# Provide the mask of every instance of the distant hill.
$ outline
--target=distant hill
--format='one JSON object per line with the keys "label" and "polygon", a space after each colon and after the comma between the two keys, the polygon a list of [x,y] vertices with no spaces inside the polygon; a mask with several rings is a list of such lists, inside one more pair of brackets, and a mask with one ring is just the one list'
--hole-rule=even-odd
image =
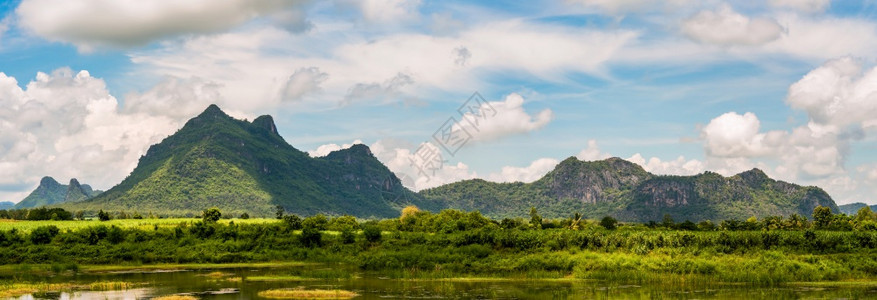
{"label": "distant hill", "polygon": [[97,197],[78,203],[61,205],[75,210],[98,211],[96,210],[151,212],[176,215],[197,214],[209,207],[216,206],[226,214],[238,215],[244,212],[260,216],[273,216],[276,204],[284,207],[287,211],[303,215],[322,213],[337,215],[348,214],[360,217],[396,217],[403,206],[414,204],[428,209],[436,207],[402,186],[399,179],[375,158],[367,146],[359,145],[333,152],[323,158],[313,158],[289,145],[279,134],[271,116],[261,116],[250,122],[232,118],[215,105],[211,105],[201,114],[187,122],[181,129],[158,144],[151,146],[131,174],[119,184]]}
{"label": "distant hill", "polygon": [[77,202],[85,200],[95,196],[101,193],[101,191],[95,191],[88,184],[81,185],[76,178],[71,179],[69,185],[64,185],[57,182],[54,178],[46,176],[41,179],[39,186],[24,199],[14,206],[15,209],[32,208],[69,202]]}
{"label": "distant hill", "polygon": [[836,212],[839,208],[827,193],[816,187],[805,187],[771,179],[760,170],[754,169],[729,177],[710,172],[692,176],[660,176],[648,173],[639,165],[617,158],[587,162],[570,157],[559,164],[542,178],[532,183],[495,183],[477,179],[453,183],[419,192],[425,197],[448,207],[467,210],[478,210],[486,215],[496,217],[526,217],[530,207],[536,207],[543,217],[568,217],[577,211],[590,218],[598,218],[608,215],[627,221],[660,221],[666,213],[678,221],[687,220],[698,221],[702,220],[745,219],[752,216],[782,215],[786,216],[795,213],[809,218],[817,205],[827,206]]}
{"label": "distant hill", "polygon": [[841,205],[839,207],[840,212],[849,215],[855,215],[861,207],[869,206],[872,211],[877,211],[877,205],[870,205],[870,206],[864,203],[859,202],[857,203],[853,203],[849,204]]}
{"label": "distant hill", "polygon": [[6,210],[11,209],[14,207],[15,203],[14,202],[6,201],[2,201],[4,202],[0,202],[0,210]]}

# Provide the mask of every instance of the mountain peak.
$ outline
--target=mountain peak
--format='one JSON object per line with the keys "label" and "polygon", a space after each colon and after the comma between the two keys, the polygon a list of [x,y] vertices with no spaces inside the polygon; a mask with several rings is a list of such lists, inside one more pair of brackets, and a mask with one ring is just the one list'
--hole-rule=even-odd
{"label": "mountain peak", "polygon": [[76,178],[72,178],[69,183],[69,186],[79,187],[80,185],[80,184]]}
{"label": "mountain peak", "polygon": [[55,186],[61,185],[55,179],[49,176],[46,176],[42,178],[40,182],[40,186],[44,187]]}
{"label": "mountain peak", "polygon": [[216,104],[211,104],[196,118],[202,119],[207,118],[228,117],[229,117],[226,113],[221,110]]}
{"label": "mountain peak", "polygon": [[757,168],[752,169],[744,172],[739,173],[738,176],[745,182],[751,186],[758,186],[767,180],[770,180],[770,177],[766,173],[761,170]]}
{"label": "mountain peak", "polygon": [[265,129],[274,134],[279,134],[277,130],[277,128],[273,120],[273,117],[269,115],[263,115],[258,117],[251,123],[254,125],[261,128]]}

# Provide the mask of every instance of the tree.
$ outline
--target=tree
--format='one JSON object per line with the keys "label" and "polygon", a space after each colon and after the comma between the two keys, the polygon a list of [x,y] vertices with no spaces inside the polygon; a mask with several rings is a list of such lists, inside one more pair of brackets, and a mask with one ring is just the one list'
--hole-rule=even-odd
{"label": "tree", "polygon": [[783,218],[782,216],[767,216],[761,221],[761,225],[762,229],[770,231],[771,230],[775,230],[782,229],[784,223]]}
{"label": "tree", "polygon": [[291,215],[282,216],[282,219],[287,226],[291,229],[293,230],[297,230],[302,229],[302,219],[298,216],[294,214],[289,214]]}
{"label": "tree", "polygon": [[31,232],[30,239],[33,244],[46,244],[50,242],[59,232],[59,230],[56,226],[52,225],[42,226],[38,227]]}
{"label": "tree", "polygon": [[250,217],[248,213],[245,212],[240,215],[240,219],[249,219]]}
{"label": "tree", "polygon": [[709,220],[705,220],[700,222],[697,224],[697,229],[701,231],[713,231],[716,229],[716,225],[711,221]]}
{"label": "tree", "polygon": [[371,243],[375,243],[380,241],[382,237],[382,233],[380,228],[377,226],[373,224],[368,224],[363,226],[363,233],[366,240],[367,241]]}
{"label": "tree", "polygon": [[212,207],[203,211],[202,216],[202,218],[203,222],[208,223],[215,223],[220,219],[222,215],[220,210],[216,207]]}
{"label": "tree", "polygon": [[418,207],[413,205],[410,205],[402,209],[400,217],[400,221],[404,222],[406,218],[413,217],[417,215],[420,211]]}
{"label": "tree", "polygon": [[109,213],[105,212],[102,210],[101,209],[98,213],[98,219],[101,221],[106,221],[110,220],[110,216]]}
{"label": "tree", "polygon": [[299,238],[302,243],[303,244],[308,247],[317,247],[322,245],[322,235],[315,222],[309,221],[307,217],[302,223],[302,232]]}
{"label": "tree", "polygon": [[788,217],[784,223],[785,229],[790,229],[797,230],[806,229],[809,225],[806,218],[797,214],[793,214]]}
{"label": "tree", "polygon": [[606,216],[601,220],[600,225],[603,227],[608,230],[612,230],[616,229],[617,222],[618,221],[610,216]]}
{"label": "tree", "polygon": [[75,218],[79,220],[84,220],[85,216],[84,218],[84,212],[82,211],[77,211],[75,214]]}
{"label": "tree", "polygon": [[833,215],[830,208],[821,205],[814,208],[813,214],[813,218],[814,226],[818,229],[825,229],[829,227],[833,218]]}
{"label": "tree", "polygon": [[536,207],[531,207],[530,212],[530,216],[531,218],[530,223],[531,227],[535,228],[536,229],[541,229],[542,227],[542,219],[535,208]]}
{"label": "tree", "polygon": [[671,215],[669,214],[665,214],[663,217],[662,222],[662,226],[668,229],[671,229],[675,227],[675,222]]}
{"label": "tree", "polygon": [[682,230],[693,231],[697,230],[697,225],[693,222],[689,220],[686,220],[684,221],[678,225],[678,229]]}
{"label": "tree", "polygon": [[855,220],[856,222],[861,223],[867,221],[875,221],[875,216],[869,206],[865,206],[861,208],[857,211],[857,212]]}
{"label": "tree", "polygon": [[285,212],[284,206],[278,205],[275,207],[275,211],[276,219],[281,220],[282,220]]}

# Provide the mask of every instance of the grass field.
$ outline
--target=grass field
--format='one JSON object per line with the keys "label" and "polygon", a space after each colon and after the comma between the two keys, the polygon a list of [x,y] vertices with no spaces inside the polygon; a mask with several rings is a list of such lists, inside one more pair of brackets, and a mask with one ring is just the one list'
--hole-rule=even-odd
{"label": "grass field", "polygon": [[[40,226],[53,225],[57,227],[62,231],[71,230],[76,230],[82,228],[99,225],[112,226],[128,229],[132,228],[143,229],[153,229],[156,225],[161,228],[169,228],[174,227],[183,222],[189,223],[201,220],[200,218],[169,218],[165,219],[119,219],[106,221],[90,220],[56,221],[49,220],[43,221],[28,221],[18,220],[0,219],[0,231],[8,231],[14,228],[23,232],[28,232]],[[259,224],[277,222],[281,221],[274,219],[223,219],[218,223],[227,224],[232,221],[236,224]]]}

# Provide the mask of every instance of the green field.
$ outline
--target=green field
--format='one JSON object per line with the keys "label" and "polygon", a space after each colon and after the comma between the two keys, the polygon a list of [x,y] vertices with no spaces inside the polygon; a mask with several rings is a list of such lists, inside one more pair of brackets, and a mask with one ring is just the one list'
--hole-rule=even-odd
{"label": "green field", "polygon": [[[0,231],[8,231],[15,229],[27,233],[38,227],[52,225],[58,227],[61,231],[72,230],[77,230],[88,227],[101,225],[108,226],[114,226],[126,229],[131,229],[152,230],[157,226],[160,228],[169,228],[177,226],[182,223],[190,224],[201,220],[200,216],[199,218],[175,218],[153,219],[116,219],[107,221],[89,220],[54,221],[50,220],[38,221],[13,220],[7,219],[0,219]],[[217,222],[226,225],[230,222],[237,224],[255,224],[276,223],[281,221],[275,219],[255,218],[249,219],[224,219]]]}

